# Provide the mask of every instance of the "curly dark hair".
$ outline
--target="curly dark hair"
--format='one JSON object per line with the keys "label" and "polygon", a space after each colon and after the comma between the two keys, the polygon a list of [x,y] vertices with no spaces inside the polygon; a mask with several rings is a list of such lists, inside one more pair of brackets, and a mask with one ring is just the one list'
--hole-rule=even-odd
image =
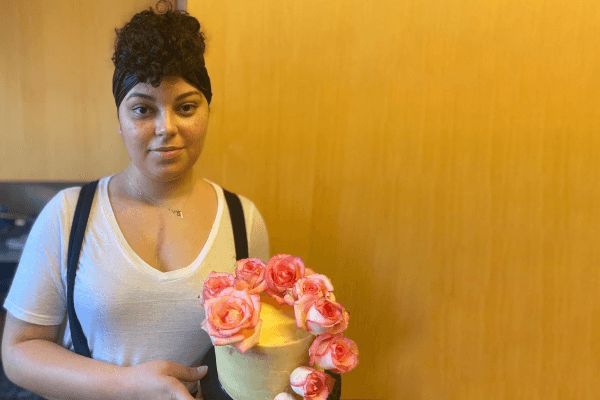
{"label": "curly dark hair", "polygon": [[[172,11],[168,2],[168,9],[163,13],[158,14],[153,11],[152,7],[137,14],[121,29],[115,29],[116,33],[114,52],[112,58],[115,68],[135,77],[141,82],[148,82],[154,87],[158,87],[165,76],[185,76],[189,71],[193,71],[200,65],[204,65],[205,39],[204,33],[200,32],[201,26],[198,20],[184,11],[178,10]],[[156,5],[158,10],[161,2]]]}

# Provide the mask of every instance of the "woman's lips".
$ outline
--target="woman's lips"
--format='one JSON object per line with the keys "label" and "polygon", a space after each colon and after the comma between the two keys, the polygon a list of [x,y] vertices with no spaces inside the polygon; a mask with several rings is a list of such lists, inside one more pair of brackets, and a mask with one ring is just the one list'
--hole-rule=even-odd
{"label": "woman's lips", "polygon": [[173,150],[166,151],[160,150],[153,150],[152,152],[156,154],[160,157],[164,159],[169,159],[174,158],[178,156],[182,153],[183,149],[175,149]]}

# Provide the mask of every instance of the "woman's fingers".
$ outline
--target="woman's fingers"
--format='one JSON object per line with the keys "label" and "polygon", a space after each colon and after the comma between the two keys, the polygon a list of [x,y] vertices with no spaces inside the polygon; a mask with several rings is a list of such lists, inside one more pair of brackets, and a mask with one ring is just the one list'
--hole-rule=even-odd
{"label": "woman's fingers", "polygon": [[204,399],[202,395],[200,384],[200,379],[207,375],[208,366],[192,367],[186,367],[178,364],[170,363],[169,366],[169,370],[168,375],[169,375],[179,380],[188,390],[192,387],[197,387],[198,391],[196,395],[195,399]]}
{"label": "woman's fingers", "polygon": [[153,361],[136,365],[132,367],[127,367],[122,377],[122,385],[124,392],[129,400],[162,400],[166,399],[179,400],[193,400],[193,396],[189,393],[198,385],[198,381],[206,375],[207,371],[207,367],[189,367],[171,362],[167,361]]}
{"label": "woman's fingers", "polygon": [[168,375],[173,377],[179,379],[180,381],[191,382],[197,381],[201,379],[205,376],[207,372],[207,366],[193,367],[188,367],[177,364],[171,363],[169,367]]}

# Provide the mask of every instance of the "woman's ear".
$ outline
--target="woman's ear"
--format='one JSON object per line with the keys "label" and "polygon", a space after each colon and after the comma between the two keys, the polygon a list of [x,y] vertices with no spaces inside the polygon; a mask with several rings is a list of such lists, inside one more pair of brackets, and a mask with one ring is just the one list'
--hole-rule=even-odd
{"label": "woman's ear", "polygon": [[119,135],[123,136],[121,128],[120,119],[119,110],[117,107],[117,119],[119,124],[118,131],[119,131]]}

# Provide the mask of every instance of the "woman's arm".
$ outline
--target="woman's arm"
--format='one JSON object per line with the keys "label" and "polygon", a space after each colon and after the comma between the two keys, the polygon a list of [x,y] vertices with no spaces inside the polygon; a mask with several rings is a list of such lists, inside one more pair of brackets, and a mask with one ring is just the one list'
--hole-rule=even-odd
{"label": "woman's arm", "polygon": [[47,326],[32,324],[19,319],[7,312],[2,342],[2,361],[6,376],[15,384],[51,400],[72,399],[99,399],[103,400],[114,399],[140,400],[161,399],[193,400],[185,386],[180,381],[190,382],[199,381],[206,373],[206,369],[201,373],[196,369],[164,361],[156,361],[142,364],[132,367],[120,367],[78,355],[58,345],[59,325]]}

